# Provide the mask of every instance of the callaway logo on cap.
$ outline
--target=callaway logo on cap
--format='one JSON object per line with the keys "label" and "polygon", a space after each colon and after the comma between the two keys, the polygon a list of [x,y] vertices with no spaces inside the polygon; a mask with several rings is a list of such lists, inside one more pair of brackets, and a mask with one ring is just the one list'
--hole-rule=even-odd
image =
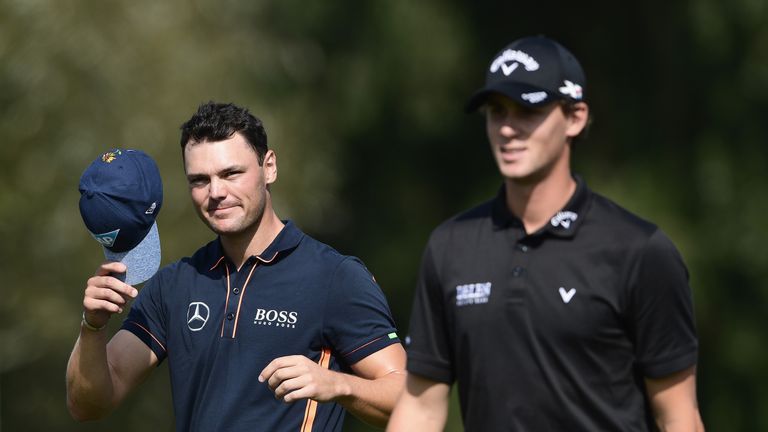
{"label": "callaway logo on cap", "polygon": [[517,39],[494,56],[487,70],[485,86],[473,94],[467,105],[467,111],[473,111],[483,104],[490,94],[499,93],[527,106],[536,106],[545,104],[557,99],[575,101],[583,101],[586,81],[583,70],[575,57],[559,43],[542,36]]}
{"label": "callaway logo on cap", "polygon": [[124,279],[127,284],[132,285],[146,281],[158,270],[160,262],[160,245],[156,222],[162,203],[163,196],[162,183],[157,164],[145,153],[138,150],[115,149],[98,156],[80,177],[79,188],[81,195],[79,206],[82,218],[92,237],[103,246],[106,258],[111,261],[122,261],[128,268]]}

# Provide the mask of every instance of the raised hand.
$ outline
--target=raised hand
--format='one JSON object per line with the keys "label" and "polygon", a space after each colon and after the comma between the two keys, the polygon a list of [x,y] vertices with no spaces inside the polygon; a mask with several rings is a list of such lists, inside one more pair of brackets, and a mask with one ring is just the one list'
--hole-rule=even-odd
{"label": "raised hand", "polygon": [[83,304],[86,323],[91,326],[97,328],[104,327],[113,313],[121,313],[128,300],[135,298],[138,292],[135,288],[122,282],[110,274],[115,273],[122,273],[126,271],[126,266],[119,262],[105,262],[99,266],[94,276],[88,279],[84,294]]}

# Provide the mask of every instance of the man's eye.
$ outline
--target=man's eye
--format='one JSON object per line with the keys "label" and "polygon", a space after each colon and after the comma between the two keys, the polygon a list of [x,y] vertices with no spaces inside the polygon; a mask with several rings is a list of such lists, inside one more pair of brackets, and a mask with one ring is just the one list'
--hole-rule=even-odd
{"label": "man's eye", "polygon": [[498,104],[491,103],[486,106],[486,111],[489,115],[496,116],[504,115],[505,111],[504,107],[502,105]]}
{"label": "man's eye", "polygon": [[546,114],[546,109],[541,107],[530,107],[521,105],[515,110],[515,115],[521,118],[531,118],[539,116]]}

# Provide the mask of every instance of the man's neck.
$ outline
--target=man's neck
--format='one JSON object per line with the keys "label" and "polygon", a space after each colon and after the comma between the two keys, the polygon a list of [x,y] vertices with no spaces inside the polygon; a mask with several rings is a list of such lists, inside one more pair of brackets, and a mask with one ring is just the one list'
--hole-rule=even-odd
{"label": "man's neck", "polygon": [[505,179],[507,206],[512,213],[522,220],[527,233],[533,233],[547,224],[551,217],[563,208],[573,195],[576,189],[576,183],[568,169],[555,174],[551,174],[538,181],[532,182],[521,182],[510,179]]}
{"label": "man's neck", "polygon": [[252,229],[237,235],[221,235],[220,238],[225,254],[233,263],[239,271],[245,261],[250,257],[256,255],[260,255],[274,240],[283,228],[284,224],[277,216],[271,208],[267,206],[261,219]]}

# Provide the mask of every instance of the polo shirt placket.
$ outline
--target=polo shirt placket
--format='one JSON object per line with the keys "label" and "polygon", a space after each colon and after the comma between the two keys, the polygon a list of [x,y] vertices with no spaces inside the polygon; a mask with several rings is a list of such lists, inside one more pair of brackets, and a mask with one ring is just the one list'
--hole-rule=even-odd
{"label": "polo shirt placket", "polygon": [[258,265],[255,261],[255,257],[250,257],[243,265],[239,272],[234,273],[234,279],[229,263],[225,262],[223,264],[226,272],[227,296],[225,303],[224,319],[222,323],[221,337],[235,338],[237,327],[240,316],[240,311],[248,286],[250,279]]}
{"label": "polo shirt placket", "polygon": [[243,309],[245,296],[254,275],[260,265],[272,262],[278,255],[280,251],[276,251],[270,258],[266,259],[259,256],[251,256],[244,262],[239,271],[234,271],[235,266],[224,257],[221,258],[214,267],[222,266],[226,274],[226,296],[224,318],[222,322],[221,337],[235,338]]}

